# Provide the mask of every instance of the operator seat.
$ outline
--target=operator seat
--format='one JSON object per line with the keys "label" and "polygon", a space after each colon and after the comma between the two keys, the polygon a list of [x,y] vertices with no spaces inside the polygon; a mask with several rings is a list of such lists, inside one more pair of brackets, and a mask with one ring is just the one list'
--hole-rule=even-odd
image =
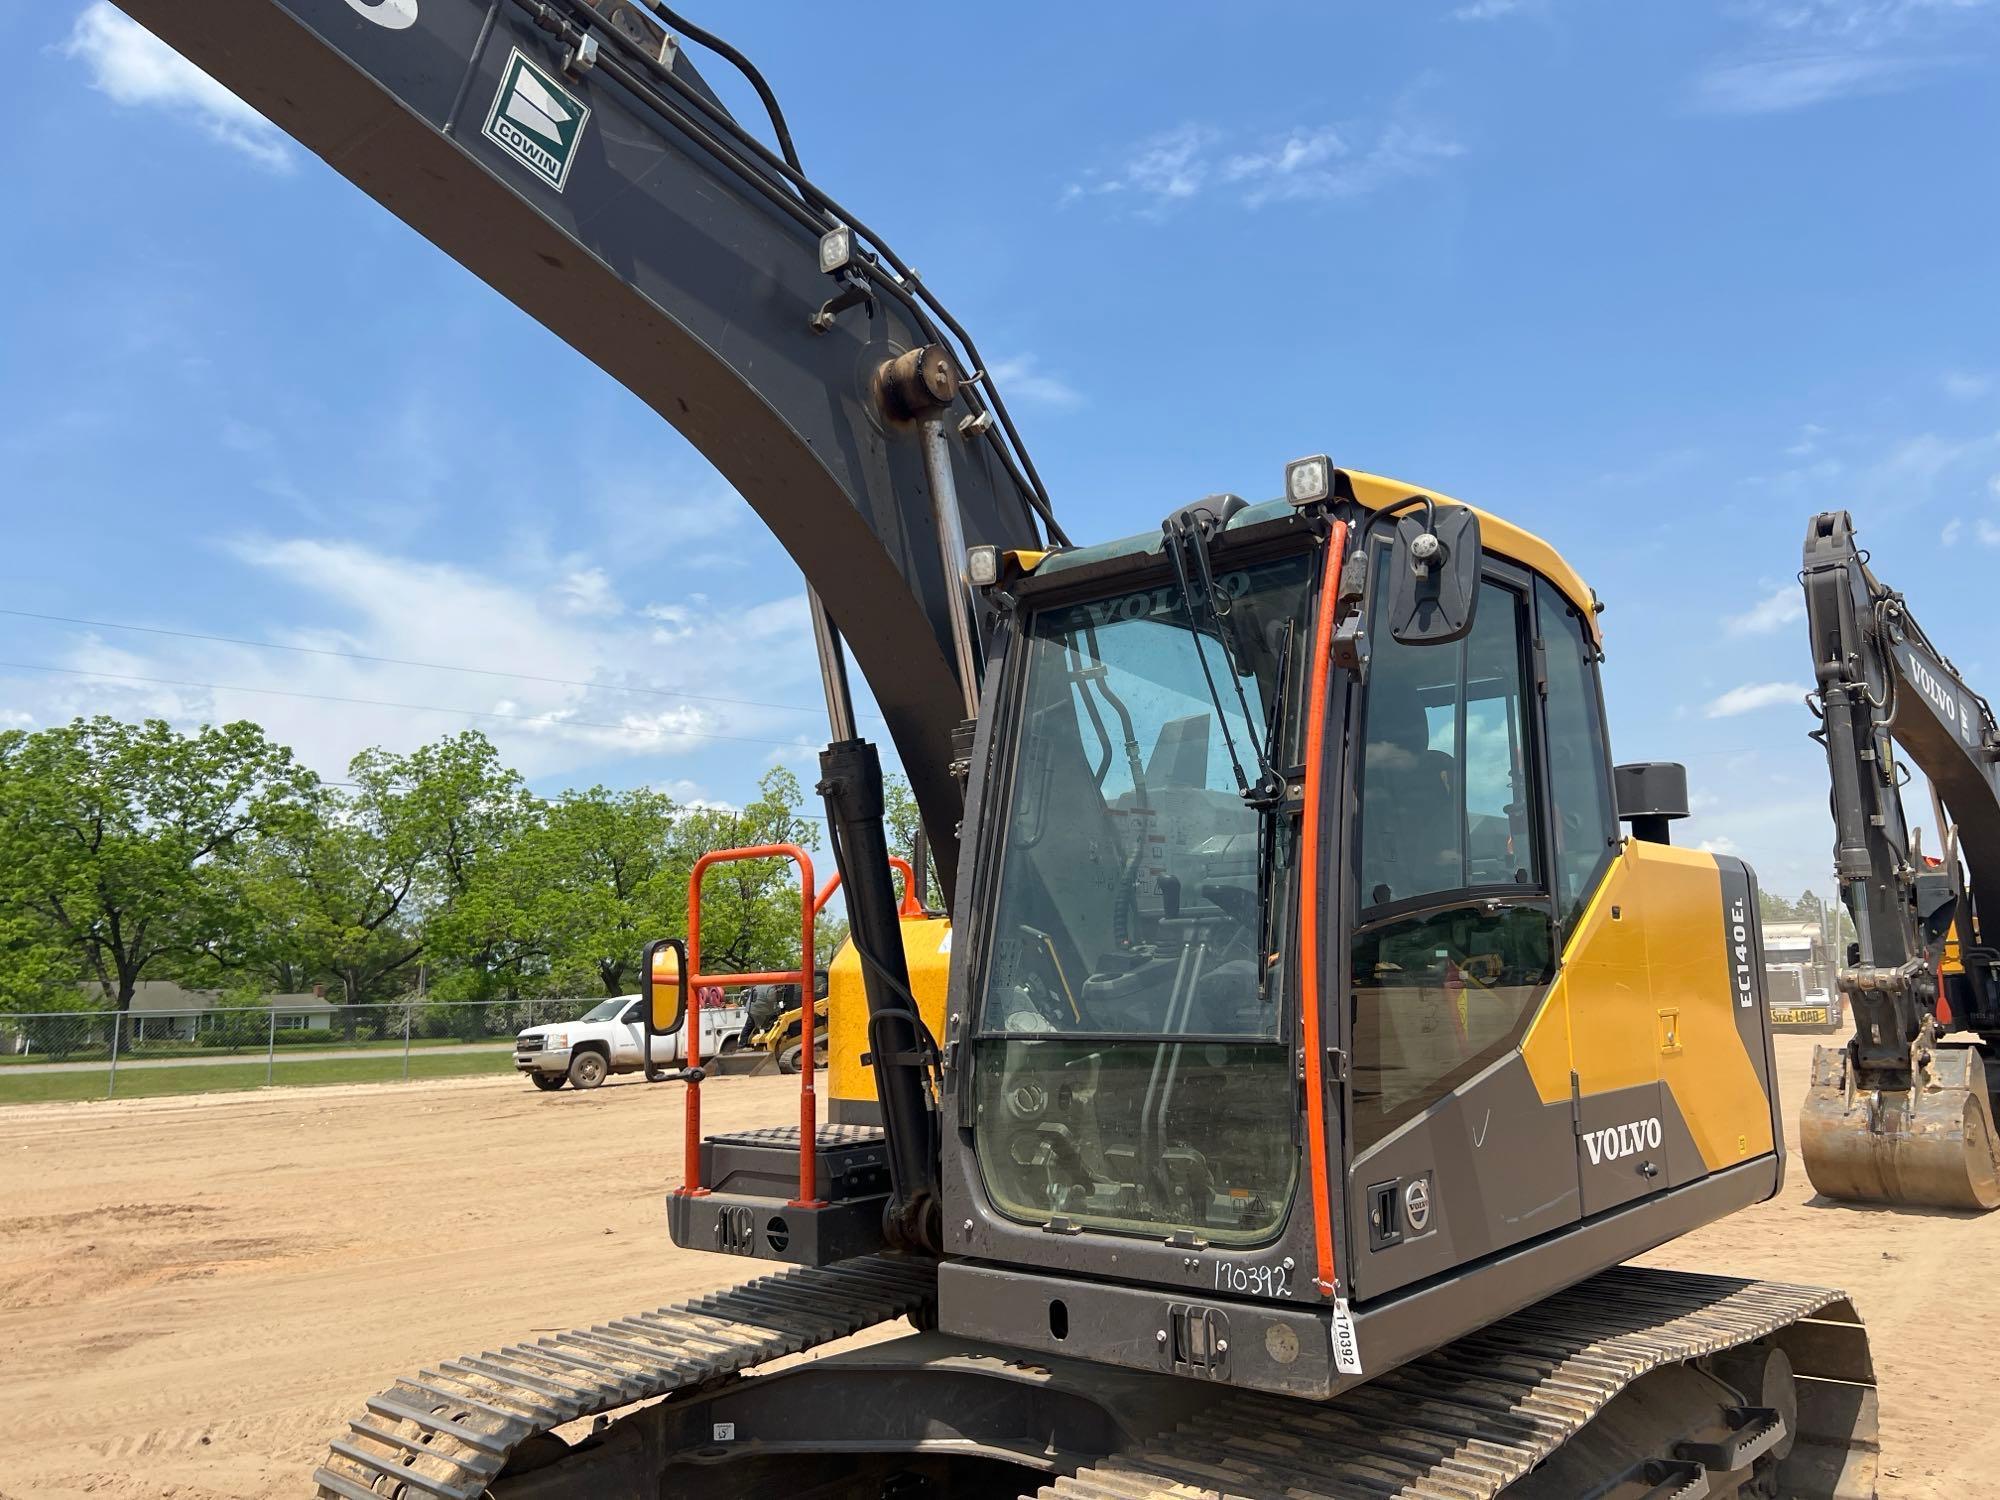
{"label": "operator seat", "polygon": [[1371,906],[1459,886],[1464,882],[1457,795],[1457,766],[1454,756],[1431,748],[1428,718],[1416,696],[1392,682],[1382,682],[1370,695],[1366,710],[1366,738],[1362,773],[1361,882],[1362,905]]}

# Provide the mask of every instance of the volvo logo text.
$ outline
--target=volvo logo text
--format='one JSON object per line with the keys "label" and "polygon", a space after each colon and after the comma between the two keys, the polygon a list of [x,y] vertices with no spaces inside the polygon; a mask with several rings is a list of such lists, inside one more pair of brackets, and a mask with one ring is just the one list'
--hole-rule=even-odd
{"label": "volvo logo text", "polygon": [[1655,1117],[1586,1133],[1582,1137],[1593,1165],[1618,1160],[1646,1149],[1658,1149],[1662,1143],[1662,1128],[1660,1118]]}

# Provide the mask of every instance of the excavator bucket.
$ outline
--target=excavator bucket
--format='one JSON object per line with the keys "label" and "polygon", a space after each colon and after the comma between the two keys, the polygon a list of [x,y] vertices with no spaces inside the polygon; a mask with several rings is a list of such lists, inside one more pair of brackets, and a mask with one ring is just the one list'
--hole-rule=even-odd
{"label": "excavator bucket", "polygon": [[2000,1207],[2000,1161],[1986,1063],[1978,1048],[1966,1045],[1936,1045],[1908,1090],[1865,1091],[1854,1087],[1848,1050],[1821,1046],[1815,1050],[1810,1086],[1801,1117],[1801,1147],[1808,1176],[1816,1191],[1831,1199],[1980,1211]]}

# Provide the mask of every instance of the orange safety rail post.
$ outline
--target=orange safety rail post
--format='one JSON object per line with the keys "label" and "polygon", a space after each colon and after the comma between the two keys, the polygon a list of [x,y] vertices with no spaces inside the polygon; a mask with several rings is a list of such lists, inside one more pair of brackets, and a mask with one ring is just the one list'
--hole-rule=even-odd
{"label": "orange safety rail post", "polygon": [[[927,914],[916,886],[914,873],[909,862],[898,856],[890,855],[888,861],[891,867],[903,875],[903,893],[898,912],[899,917],[905,919],[921,918]],[[841,883],[841,876],[837,872],[819,892],[814,904],[815,913],[822,911]]]}
{"label": "orange safety rail post", "polygon": [[1339,577],[1345,557],[1347,525],[1334,522],[1326,539],[1314,634],[1307,708],[1302,833],[1304,852],[1301,882],[1301,1015],[1306,1081],[1309,1171],[1315,1250],[1315,1287],[1324,1298],[1338,1296],[1334,1227],[1329,1199],[1329,1163],[1325,1114],[1327,1105],[1321,1025],[1325,983],[1321,953],[1323,904],[1333,898],[1322,886],[1321,831],[1324,825],[1326,737],[1331,689],[1331,645]]}
{"label": "orange safety rail post", "polygon": [[[821,901],[816,901],[811,857],[796,844],[776,844],[708,852],[696,860],[689,879],[687,952],[689,975],[684,979],[693,997],[686,1061],[691,1073],[700,1066],[700,990],[705,987],[737,987],[756,984],[797,983],[801,988],[802,1048],[798,1193],[788,1206],[798,1208],[823,1206],[816,1196],[816,1144],[817,1108],[813,1061],[816,1042],[814,990],[814,927]],[[785,858],[794,862],[800,870],[802,944],[799,970],[710,976],[701,974],[700,915],[702,880],[713,865],[761,858]],[[699,1077],[690,1079],[687,1089],[683,1194],[700,1195],[708,1191],[700,1172],[701,1114]]]}

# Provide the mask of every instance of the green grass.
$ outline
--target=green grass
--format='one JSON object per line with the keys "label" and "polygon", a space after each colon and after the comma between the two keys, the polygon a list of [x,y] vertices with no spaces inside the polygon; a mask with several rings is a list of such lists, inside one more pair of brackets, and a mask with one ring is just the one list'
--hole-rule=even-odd
{"label": "green grass", "polygon": [[[146,1043],[141,1051],[121,1053],[121,1066],[125,1061],[235,1056],[262,1060],[268,1041],[261,1036],[234,1049],[188,1043]],[[337,1031],[316,1034],[310,1042],[290,1042],[280,1032],[276,1052],[282,1066],[287,1057],[308,1058],[317,1051],[393,1050],[399,1058],[404,1047],[403,1038],[342,1040]],[[10,1065],[29,1065],[72,1062],[105,1062],[108,1057],[103,1046],[77,1049],[63,1057],[44,1052],[0,1055],[0,1072]],[[427,1048],[489,1045],[496,1048],[512,1048],[512,1034],[505,1036],[464,1038],[452,1036],[410,1038],[409,1047],[412,1052]]]}
{"label": "green grass", "polygon": [[[266,1086],[266,1063],[260,1058],[253,1062],[193,1067],[120,1069],[115,1096],[121,1098],[247,1090]],[[404,1078],[401,1052],[392,1057],[324,1060],[296,1059],[280,1053],[272,1078],[277,1087],[291,1087],[374,1082],[397,1082]],[[0,1105],[102,1098],[106,1095],[107,1069],[0,1078]],[[512,1052],[472,1053],[426,1056],[413,1049],[409,1062],[410,1079],[500,1074],[512,1071]]]}

